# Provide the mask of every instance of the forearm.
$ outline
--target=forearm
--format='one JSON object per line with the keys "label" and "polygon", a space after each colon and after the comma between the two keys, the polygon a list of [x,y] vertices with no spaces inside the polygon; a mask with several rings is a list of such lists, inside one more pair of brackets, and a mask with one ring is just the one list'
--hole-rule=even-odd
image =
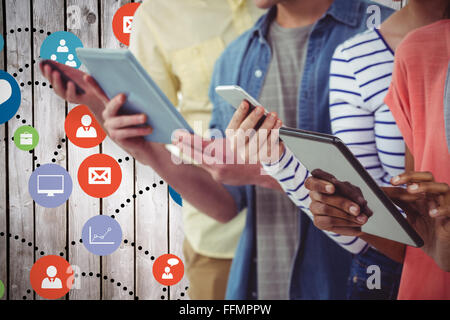
{"label": "forearm", "polygon": [[391,259],[400,263],[403,263],[405,252],[406,247],[404,244],[383,238],[368,234],[365,233],[359,237],[364,240],[379,251]]}
{"label": "forearm", "polygon": [[444,241],[437,241],[436,246],[435,252],[436,252],[432,258],[433,258],[439,267],[443,270],[447,272],[450,272],[450,240],[448,239]]}
{"label": "forearm", "polygon": [[172,155],[163,145],[155,144],[151,144],[148,150],[143,150],[139,158],[143,159],[143,163],[151,167],[172,187],[188,202],[202,212],[221,222],[225,223],[234,218],[237,213],[237,209],[236,204],[233,198],[226,188],[220,183],[214,180],[208,172],[199,166],[188,164],[175,164],[172,160]]}

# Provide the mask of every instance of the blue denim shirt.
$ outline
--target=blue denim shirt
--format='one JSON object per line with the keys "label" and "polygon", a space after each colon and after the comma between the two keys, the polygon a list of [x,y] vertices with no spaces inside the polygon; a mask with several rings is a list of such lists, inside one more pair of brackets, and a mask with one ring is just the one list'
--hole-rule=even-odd
{"label": "blue denim shirt", "polygon": [[[299,128],[330,134],[329,101],[329,72],[331,59],[336,47],[345,40],[366,29],[366,21],[372,12],[366,9],[375,3],[362,0],[335,0],[328,10],[317,22],[314,26],[309,40],[303,77],[299,89],[298,120]],[[300,241],[294,264],[292,268],[290,294],[291,299],[346,299],[346,283],[349,273],[352,256],[332,241],[321,231],[314,227],[311,220],[304,214],[300,214]],[[277,14],[274,6],[269,12],[259,19],[255,26],[230,44],[217,62],[214,70],[210,92],[210,98],[214,106],[210,127],[224,132],[234,113],[235,109],[217,95],[214,90],[217,85],[239,85],[255,98],[259,97],[271,60],[271,50],[266,38],[269,26]],[[249,299],[256,298],[256,244],[254,186],[227,187],[235,200],[239,210],[247,207],[248,211],[246,224],[237,249],[230,273],[227,291],[227,299]],[[394,11],[377,4],[381,10],[382,21]]]}

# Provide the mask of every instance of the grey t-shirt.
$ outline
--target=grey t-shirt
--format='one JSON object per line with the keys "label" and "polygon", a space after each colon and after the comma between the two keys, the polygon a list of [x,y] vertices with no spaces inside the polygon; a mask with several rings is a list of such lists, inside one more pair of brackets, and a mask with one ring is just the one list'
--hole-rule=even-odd
{"label": "grey t-shirt", "polygon": [[[256,197],[257,271],[258,299],[288,299],[291,269],[299,237],[299,224],[298,220],[299,210],[286,195],[281,192],[256,186]],[[296,127],[297,123],[298,100],[300,83],[302,78],[307,49],[307,45],[312,26],[296,28],[283,28],[275,21],[271,24],[268,34],[268,41],[272,50],[272,58],[264,84],[259,101],[267,110],[277,112],[285,126]]]}

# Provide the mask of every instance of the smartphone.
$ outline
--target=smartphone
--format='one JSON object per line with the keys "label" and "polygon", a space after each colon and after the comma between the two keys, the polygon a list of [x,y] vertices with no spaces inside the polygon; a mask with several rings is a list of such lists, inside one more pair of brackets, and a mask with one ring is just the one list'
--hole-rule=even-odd
{"label": "smartphone", "polygon": [[[258,106],[262,105],[254,98],[243,89],[236,85],[227,85],[225,86],[217,86],[215,90],[217,94],[218,94],[224,99],[231,105],[235,108],[238,109],[243,100],[247,101],[249,103],[250,107],[248,115]],[[257,130],[261,126],[265,119],[268,112],[265,109],[265,114],[260,120],[255,128]]]}
{"label": "smartphone", "polygon": [[62,83],[66,89],[69,81],[70,81],[75,84],[76,93],[77,95],[81,95],[85,94],[85,90],[81,88],[78,84],[64,73],[58,66],[58,65],[51,60],[44,60],[40,63],[42,68],[47,65],[51,67],[52,71],[58,71],[60,74]]}

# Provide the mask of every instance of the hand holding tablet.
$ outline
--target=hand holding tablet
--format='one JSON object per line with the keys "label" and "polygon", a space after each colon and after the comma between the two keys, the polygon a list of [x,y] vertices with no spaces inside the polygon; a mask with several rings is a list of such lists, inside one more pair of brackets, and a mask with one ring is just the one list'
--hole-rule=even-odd
{"label": "hand holding tablet", "polygon": [[112,99],[123,93],[127,97],[118,111],[120,115],[137,115],[146,114],[146,119],[142,126],[147,126],[153,128],[152,133],[144,137],[148,141],[166,144],[171,144],[172,134],[179,129],[185,129],[190,132],[194,132],[189,125],[140,64],[129,50],[101,49],[92,49],[78,48],[77,53],[78,57],[88,69],[91,75],[98,83],[109,99]]}

